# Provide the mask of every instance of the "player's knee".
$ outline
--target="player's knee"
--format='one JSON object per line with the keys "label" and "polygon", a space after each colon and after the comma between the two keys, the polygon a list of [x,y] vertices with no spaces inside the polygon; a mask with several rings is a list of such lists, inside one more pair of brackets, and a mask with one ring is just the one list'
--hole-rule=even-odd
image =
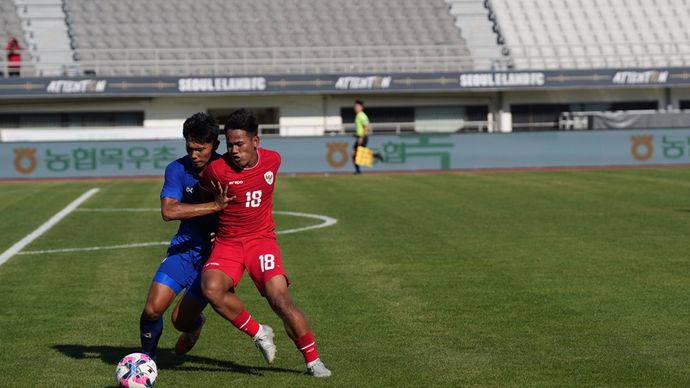
{"label": "player's knee", "polygon": [[212,279],[202,282],[202,292],[204,296],[212,305],[216,305],[220,304],[225,294],[228,290],[223,282]]}
{"label": "player's knee", "polygon": [[159,320],[162,316],[164,312],[164,310],[159,308],[154,304],[149,302],[150,303],[146,303],[143,313],[146,318],[151,321],[155,321]]}

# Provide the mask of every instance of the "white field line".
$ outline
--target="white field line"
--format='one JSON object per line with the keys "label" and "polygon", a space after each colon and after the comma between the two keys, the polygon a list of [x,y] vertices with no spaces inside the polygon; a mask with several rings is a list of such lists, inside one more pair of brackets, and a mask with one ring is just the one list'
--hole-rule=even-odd
{"label": "white field line", "polygon": [[92,188],[73,201],[32,232],[13,245],[0,255],[0,266],[37,238],[41,236],[78,207],[80,205],[100,190],[97,188]]}
{"label": "white field line", "polygon": [[318,224],[299,228],[289,229],[275,232],[278,234],[287,234],[305,231],[315,229],[328,227],[337,224],[337,219],[323,215],[314,214],[308,213],[304,213],[284,211],[273,211],[274,214],[278,214],[308,218],[317,219],[323,221],[321,224]]}
{"label": "white field line", "polygon": [[97,251],[102,250],[121,249],[154,246],[168,245],[171,243],[168,241],[164,241],[162,242],[152,242],[140,243],[117,245],[107,246],[103,246],[80,248],[49,249],[47,250],[23,251],[16,254],[20,255],[43,254],[73,252]]}
{"label": "white field line", "polygon": [[156,211],[156,212],[160,211],[160,208],[79,208],[75,211],[86,212],[151,212]]}
{"label": "white field line", "polygon": [[[25,251],[17,253],[21,255],[36,254],[42,254],[91,251],[134,248],[152,246],[169,245],[167,240],[162,242],[152,242],[105,246],[77,248],[51,249],[47,250]],[[276,234],[287,234],[300,232],[315,229],[328,227],[337,224],[337,219],[323,215],[305,213],[282,211],[275,211],[272,213],[277,214],[316,219],[323,221],[322,223],[303,227],[277,231]],[[158,211],[161,209],[155,208],[80,208],[79,211],[89,211],[126,212],[131,211],[135,212],[146,211]]]}

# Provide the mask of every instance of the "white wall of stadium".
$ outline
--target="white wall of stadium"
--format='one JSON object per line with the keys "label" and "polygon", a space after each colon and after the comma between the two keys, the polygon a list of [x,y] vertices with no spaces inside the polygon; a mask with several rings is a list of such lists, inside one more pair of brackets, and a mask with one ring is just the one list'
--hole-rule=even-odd
{"label": "white wall of stadium", "polygon": [[[213,96],[122,98],[61,98],[26,100],[0,100],[0,114],[15,113],[48,112],[133,111],[142,111],[144,116],[143,126],[151,138],[176,138],[174,130],[179,130],[186,117],[196,112],[214,109],[247,108],[277,108],[279,118],[277,123],[281,128],[281,134],[289,136],[306,136],[323,134],[327,128],[342,124],[341,109],[351,107],[354,98],[364,99],[368,107],[405,107],[486,105],[490,117],[496,120],[495,125],[488,127],[489,131],[511,132],[512,128],[511,105],[530,103],[598,103],[626,101],[656,101],[660,109],[678,108],[681,101],[690,101],[690,88],[684,87],[665,88],[615,89],[616,88],[535,91],[420,93],[364,93],[360,95],[279,95]],[[370,116],[372,123],[380,121],[380,117]]]}
{"label": "white wall of stadium", "polygon": [[[374,164],[370,171],[437,171],[516,168],[549,168],[616,166],[690,165],[690,129],[664,130],[640,130],[545,132],[501,134],[445,134],[381,135],[371,137],[370,147],[382,153],[386,162]],[[144,141],[59,142],[0,143],[0,178],[8,179],[162,176],[166,165],[186,152],[183,140],[151,140]],[[351,172],[350,152],[353,140],[345,136],[321,136],[317,137],[270,137],[264,139],[263,146],[281,152],[283,159],[281,174],[311,173],[347,173]]]}

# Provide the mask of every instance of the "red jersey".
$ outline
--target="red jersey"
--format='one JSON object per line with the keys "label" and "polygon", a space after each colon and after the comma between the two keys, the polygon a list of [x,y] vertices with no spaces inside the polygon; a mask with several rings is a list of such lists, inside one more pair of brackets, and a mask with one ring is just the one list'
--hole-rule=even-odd
{"label": "red jersey", "polygon": [[280,153],[258,147],[258,161],[254,167],[241,169],[235,166],[228,152],[223,157],[211,162],[204,170],[200,176],[200,183],[206,190],[214,191],[211,182],[219,182],[224,186],[228,185],[228,195],[237,197],[219,214],[219,224],[216,238],[220,241],[246,237],[263,237],[275,238],[275,226],[272,214],[272,196],[278,171],[281,161]]}

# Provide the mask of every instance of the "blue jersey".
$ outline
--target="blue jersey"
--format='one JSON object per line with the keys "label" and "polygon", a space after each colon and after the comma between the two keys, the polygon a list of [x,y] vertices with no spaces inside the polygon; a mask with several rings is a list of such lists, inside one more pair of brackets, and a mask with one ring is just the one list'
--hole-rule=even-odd
{"label": "blue jersey", "polygon": [[[168,197],[183,203],[202,203],[199,182],[199,173],[194,166],[189,156],[185,156],[172,162],[166,167],[164,184],[160,196],[162,198]],[[168,255],[189,251],[196,251],[202,255],[196,257],[206,258],[210,252],[211,245],[210,238],[210,233],[215,231],[217,217],[213,215],[204,216],[181,220],[177,233],[172,239],[168,251]],[[215,154],[211,160],[218,158],[220,154]]]}

